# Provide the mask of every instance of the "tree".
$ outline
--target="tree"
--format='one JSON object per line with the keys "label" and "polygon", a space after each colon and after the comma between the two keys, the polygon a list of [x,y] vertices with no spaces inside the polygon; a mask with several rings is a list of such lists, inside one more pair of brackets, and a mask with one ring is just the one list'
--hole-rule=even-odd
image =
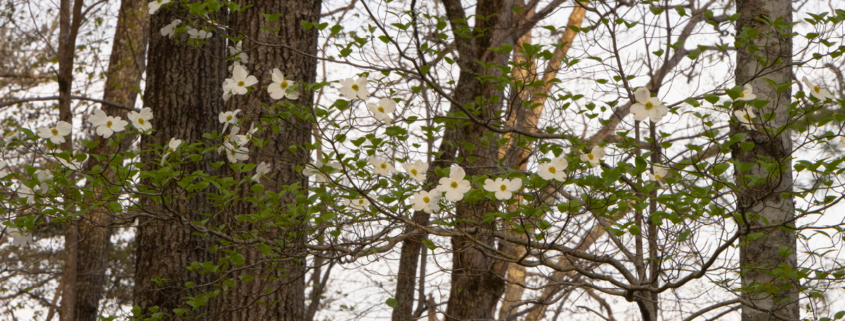
{"label": "tree", "polygon": [[791,84],[793,80],[792,6],[790,1],[737,1],[737,12],[740,16],[736,23],[737,55],[736,83],[753,88],[758,99],[766,104],[740,103],[736,107],[740,115],[760,114],[753,122],[745,120],[731,127],[732,132],[744,136],[739,145],[732,146],[732,154],[736,169],[738,211],[742,218],[737,223],[741,225],[745,235],[740,244],[740,262],[743,290],[742,320],[769,320],[773,315],[782,320],[800,320],[799,303],[800,277],[788,273],[798,267],[795,225],[794,183],[792,159],[795,152],[790,124],[794,118]]}
{"label": "tree", "polygon": [[[161,151],[170,155],[142,153],[142,162],[151,172],[171,170],[169,165],[157,170],[159,159],[170,157],[175,159],[186,146],[171,143],[173,139],[190,143],[204,140],[203,135],[218,130],[217,118],[223,107],[221,84],[226,77],[226,62],[218,57],[226,56],[225,38],[217,37],[187,39],[190,35],[184,32],[171,39],[161,34],[161,30],[179,18],[175,11],[161,10],[151,17],[144,104],[153,108],[154,116],[150,122],[155,131],[153,135],[142,137],[141,150],[149,150],[161,145]],[[202,292],[197,289],[191,289],[190,284],[202,285],[213,281],[213,275],[197,269],[189,269],[195,263],[213,261],[214,255],[210,249],[214,244],[212,236],[196,234],[190,227],[191,222],[205,219],[205,214],[210,212],[207,196],[167,194],[177,188],[171,180],[166,186],[154,186],[162,189],[146,195],[141,199],[144,211],[152,214],[139,216],[137,235],[134,304],[139,307],[137,314],[173,313],[185,307],[183,299]],[[188,162],[179,170],[187,176],[197,171],[214,172],[212,163],[221,157],[212,155],[206,158]],[[207,313],[209,308],[194,303],[200,311]],[[151,177],[141,175],[142,179],[155,180]],[[207,300],[202,296],[195,301]]]}

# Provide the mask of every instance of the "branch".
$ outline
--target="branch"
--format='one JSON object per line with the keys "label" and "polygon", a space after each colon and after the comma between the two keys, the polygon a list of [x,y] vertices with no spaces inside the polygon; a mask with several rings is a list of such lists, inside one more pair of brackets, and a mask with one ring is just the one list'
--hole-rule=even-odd
{"label": "branch", "polygon": [[[71,99],[77,100],[88,101],[94,102],[113,107],[123,109],[129,111],[139,111],[139,110],[116,102],[93,98],[82,96],[71,96]],[[46,97],[42,97],[26,98],[14,100],[0,102],[0,108],[4,108],[10,106],[22,103],[32,102],[39,101],[45,101],[58,100],[61,98],[58,96],[48,96]]]}

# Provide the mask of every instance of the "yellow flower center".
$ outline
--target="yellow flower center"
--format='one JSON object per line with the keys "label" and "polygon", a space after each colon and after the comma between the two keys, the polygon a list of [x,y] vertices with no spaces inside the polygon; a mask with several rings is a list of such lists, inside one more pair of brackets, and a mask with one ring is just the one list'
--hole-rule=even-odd
{"label": "yellow flower center", "polygon": [[145,124],[145,120],[142,118],[138,118],[138,123],[142,125]]}
{"label": "yellow flower center", "polygon": [[743,117],[745,119],[748,121],[752,120],[751,119],[751,118],[749,114],[744,114]]}
{"label": "yellow flower center", "polygon": [[384,113],[384,108],[380,106],[376,109],[380,112],[383,113]]}
{"label": "yellow flower center", "polygon": [[386,169],[387,165],[388,164],[383,163],[381,165],[380,163],[380,167],[383,169]]}
{"label": "yellow flower center", "polygon": [[359,199],[358,201],[359,205],[363,205],[364,204],[364,200],[363,199]]}
{"label": "yellow flower center", "polygon": [[107,121],[106,125],[108,126],[106,127],[110,127],[114,124],[113,123],[112,121]]}
{"label": "yellow flower center", "polygon": [[357,91],[359,88],[360,87],[356,84],[353,84],[351,87],[352,89]]}
{"label": "yellow flower center", "polygon": [[556,168],[552,166],[551,165],[548,169],[549,172],[553,174],[556,173]]}
{"label": "yellow flower center", "polygon": [[411,169],[411,171],[410,171],[413,175],[417,175],[418,173],[419,172],[415,169]]}
{"label": "yellow flower center", "polygon": [[171,153],[175,150],[174,149],[170,147],[168,148],[166,153]]}
{"label": "yellow flower center", "polygon": [[283,89],[287,88],[289,85],[290,84],[286,81],[282,81],[280,84],[280,87]]}
{"label": "yellow flower center", "polygon": [[155,0],[159,3],[160,3],[164,0]]}
{"label": "yellow flower center", "polygon": [[245,85],[244,81],[239,81],[238,84],[238,86],[244,86]]}
{"label": "yellow flower center", "polygon": [[227,122],[228,121],[232,120],[233,116],[232,115],[228,115],[226,118]]}
{"label": "yellow flower center", "polygon": [[57,129],[53,128],[52,130],[51,128],[51,133],[54,135],[58,135],[59,133],[59,131]]}
{"label": "yellow flower center", "polygon": [[505,191],[507,190],[507,186],[503,184],[500,186],[501,191]]}
{"label": "yellow flower center", "polygon": [[739,96],[740,98],[744,98],[746,94],[744,93],[746,92],[741,92]]}
{"label": "yellow flower center", "polygon": [[661,175],[657,174],[654,174],[654,175],[656,179],[656,180],[660,180],[662,179]]}
{"label": "yellow flower center", "polygon": [[645,108],[648,110],[652,109],[654,107],[653,103],[649,101],[645,103]]}
{"label": "yellow flower center", "polygon": [[818,86],[814,86],[813,89],[815,92],[820,92],[820,87]]}
{"label": "yellow flower center", "polygon": [[430,198],[428,197],[423,197],[423,199],[422,199],[425,203],[429,203],[430,202]]}
{"label": "yellow flower center", "polygon": [[450,184],[452,188],[457,188],[459,184],[456,182],[454,181]]}
{"label": "yellow flower center", "polygon": [[593,161],[594,157],[593,153],[588,153],[587,156],[591,161],[592,159]]}

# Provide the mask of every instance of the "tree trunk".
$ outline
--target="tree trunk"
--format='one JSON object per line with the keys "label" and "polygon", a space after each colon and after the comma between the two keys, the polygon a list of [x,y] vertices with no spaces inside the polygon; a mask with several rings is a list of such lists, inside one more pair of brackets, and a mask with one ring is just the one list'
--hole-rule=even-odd
{"label": "tree trunk", "polygon": [[[737,34],[741,34],[745,28],[757,28],[760,36],[747,42],[738,36],[736,85],[751,84],[758,100],[766,100],[770,103],[761,110],[755,110],[754,128],[732,124],[732,133],[744,133],[748,135],[743,142],[754,142],[754,148],[748,151],[741,150],[739,143],[732,146],[733,160],[744,163],[757,163],[747,172],[740,172],[737,168],[736,179],[738,187],[738,210],[742,217],[741,228],[750,235],[760,232],[759,238],[743,238],[740,250],[740,258],[743,293],[742,317],[743,321],[782,320],[799,320],[798,287],[796,282],[779,280],[787,271],[772,273],[772,269],[797,268],[795,232],[787,228],[752,229],[763,226],[791,226],[794,218],[794,203],[791,196],[782,197],[783,193],[792,192],[793,177],[790,157],[793,149],[789,129],[777,135],[771,134],[789,122],[788,108],[791,101],[791,91],[788,87],[780,94],[767,82],[767,78],[779,84],[790,83],[793,78],[791,67],[792,55],[791,0],[738,0],[737,11],[741,15],[737,22]],[[757,161],[776,161],[783,172],[767,173]],[[765,25],[762,19],[782,20],[787,27],[780,29]],[[746,174],[770,178],[764,182],[753,185],[745,179]],[[775,113],[771,119],[765,119],[764,113]],[[763,130],[763,126],[774,130],[767,132]],[[768,65],[761,64],[761,60],[767,61]]]}
{"label": "tree trunk", "polygon": [[[297,100],[273,100],[265,89],[271,82],[272,69],[278,68],[289,81],[311,84],[316,81],[317,52],[319,36],[316,28],[306,29],[301,26],[301,21],[316,22],[320,19],[321,0],[242,0],[237,2],[241,7],[250,6],[246,11],[232,14],[230,19],[234,36],[243,35],[242,47],[249,58],[245,68],[260,81],[248,96],[234,96],[228,101],[227,110],[240,109],[247,120],[241,127],[250,128],[252,124],[258,125],[259,118],[288,111],[283,102],[289,102],[310,110],[313,100],[313,92],[300,85],[295,86],[300,94]],[[306,319],[305,302],[305,259],[304,242],[307,234],[304,207],[299,207],[293,212],[284,214],[290,217],[283,229],[258,227],[263,223],[253,224],[234,220],[231,215],[225,223],[231,228],[229,234],[263,230],[268,238],[285,241],[286,247],[279,250],[283,253],[280,257],[269,259],[256,248],[239,248],[245,259],[245,268],[233,272],[234,287],[220,298],[215,315],[224,320],[241,321],[254,320],[299,321]],[[260,135],[268,144],[260,149],[253,147],[250,162],[258,164],[264,162],[271,165],[272,171],[261,180],[267,191],[282,192],[278,207],[284,209],[297,204],[297,195],[306,192],[308,185],[308,178],[296,171],[295,167],[309,162],[309,153],[300,147],[291,153],[289,146],[303,146],[311,141],[312,122],[293,116],[271,123],[278,127],[278,131],[265,130]],[[244,202],[239,204],[234,214],[252,214],[257,209],[254,205]],[[280,18],[272,23],[260,15],[264,13],[281,14]],[[250,276],[252,281],[241,281],[240,276]],[[299,187],[288,192],[281,191],[294,185]],[[262,301],[268,304],[251,304],[256,301]],[[265,128],[272,124],[260,123]],[[277,102],[280,107],[273,107]]]}
{"label": "tree trunk", "polygon": [[[142,149],[150,149],[151,142],[165,146],[172,137],[185,141],[183,145],[203,140],[202,134],[219,131],[217,118],[223,107],[221,84],[227,75],[225,60],[218,58],[226,55],[225,41],[219,34],[219,30],[200,48],[188,46],[182,38],[175,40],[160,35],[160,29],[178,17],[164,8],[151,17],[149,55],[144,104],[153,108],[154,116],[150,123],[156,131],[152,140],[146,136],[142,140]],[[184,222],[205,219],[201,214],[211,212],[201,193],[189,199],[173,199],[169,206],[171,211],[160,208],[149,198],[141,200],[146,208],[162,217],[141,216],[138,223],[137,250],[134,301],[146,315],[150,307],[158,306],[161,312],[172,314],[175,308],[182,307],[186,296],[194,294],[197,290],[190,290],[185,287],[185,282],[193,282],[199,285],[211,282],[212,275],[185,269],[194,261],[204,262],[214,260],[214,256],[208,249],[215,244],[213,239],[193,234],[191,228]],[[180,171],[189,173],[200,170],[210,174],[216,171],[211,164],[221,159],[212,154],[206,154],[202,160],[181,165]],[[145,154],[143,159],[149,169],[158,167],[158,155]],[[191,313],[198,314],[208,310],[200,309]],[[176,213],[181,217],[174,217],[167,213]],[[188,37],[184,33],[178,37]]]}
{"label": "tree trunk", "polygon": [[[120,9],[108,69],[103,99],[127,106],[134,107],[139,91],[141,78],[144,71],[149,23],[147,1],[122,0]],[[106,208],[91,208],[84,220],[79,221],[78,260],[75,317],[76,321],[98,321],[98,310],[99,302],[102,298],[106,270],[108,265],[108,253],[112,231],[110,227],[113,221],[112,214]],[[100,144],[90,152],[96,155],[106,155],[118,152],[121,147],[110,147],[105,139],[96,137]],[[126,120],[128,111],[102,103],[101,108],[109,116],[119,116]],[[91,172],[96,164],[104,167],[103,176],[109,178],[114,176],[107,166],[92,158],[85,164],[85,172]],[[97,194],[98,201],[104,201],[108,194]],[[128,135],[124,143],[133,141]],[[96,186],[96,190],[102,190],[104,186]]]}
{"label": "tree trunk", "polygon": [[[59,13],[60,24],[58,57],[59,69],[57,80],[59,88],[59,120],[73,124],[73,115],[71,109],[71,99],[73,80],[73,66],[74,62],[77,36],[82,19],[83,0],[62,0],[60,4]],[[62,283],[64,287],[62,294],[62,307],[60,319],[66,321],[74,320],[74,310],[76,299],[76,293],[75,288],[77,284],[76,280],[78,259],[78,226],[76,220],[72,220],[65,225],[65,265],[63,271]],[[59,149],[70,152],[73,148],[73,133],[71,133],[61,145]]]}

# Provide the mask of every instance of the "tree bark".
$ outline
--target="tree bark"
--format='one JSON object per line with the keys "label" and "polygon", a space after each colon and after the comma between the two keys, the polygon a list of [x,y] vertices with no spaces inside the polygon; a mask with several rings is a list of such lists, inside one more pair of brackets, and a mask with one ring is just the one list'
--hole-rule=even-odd
{"label": "tree bark", "polygon": [[[281,192],[282,196],[277,206],[281,209],[299,208],[283,214],[290,217],[284,227],[266,228],[266,224],[239,222],[230,217],[225,222],[235,234],[258,229],[263,230],[270,238],[285,241],[286,246],[279,251],[284,254],[277,258],[268,258],[256,248],[241,248],[246,267],[231,273],[235,284],[229,292],[221,296],[215,315],[225,320],[241,321],[254,320],[298,321],[306,319],[305,302],[305,259],[306,215],[304,207],[291,206],[303,201],[296,196],[307,192],[308,178],[297,171],[296,166],[309,163],[310,153],[302,148],[291,151],[290,146],[303,146],[311,142],[311,122],[293,115],[273,122],[279,131],[264,130],[260,135],[268,144],[260,149],[254,148],[249,161],[255,163],[267,162],[273,170],[261,181],[268,191]],[[228,102],[227,110],[240,109],[247,120],[241,127],[249,128],[261,118],[288,111],[285,102],[301,106],[302,110],[311,110],[314,93],[300,85],[295,86],[300,94],[297,100],[273,100],[265,88],[271,84],[271,71],[277,67],[289,81],[311,84],[316,81],[317,52],[319,36],[316,28],[306,29],[301,26],[301,21],[316,22],[320,19],[321,0],[240,0],[237,4],[250,7],[243,12],[232,14],[230,21],[235,36],[243,35],[242,48],[249,57],[245,68],[260,81],[248,96],[233,96]],[[243,201],[237,207],[235,214],[255,214],[257,206]],[[272,22],[262,17],[262,13],[281,14],[280,18]],[[241,281],[242,276],[250,276],[252,281]],[[296,187],[287,192],[281,191],[289,187]],[[255,304],[258,300],[268,304]],[[261,123],[265,127],[271,124]]]}
{"label": "tree bark", "polygon": [[[795,232],[788,228],[771,228],[750,230],[763,226],[792,226],[795,218],[793,197],[782,194],[792,192],[793,177],[790,157],[793,149],[789,129],[773,135],[789,121],[789,105],[791,101],[791,91],[788,87],[780,94],[767,82],[767,78],[779,84],[790,83],[792,79],[791,0],[739,0],[736,7],[740,17],[737,21],[737,34],[741,34],[746,27],[759,29],[759,36],[747,42],[738,37],[736,80],[737,85],[751,84],[758,99],[770,101],[762,110],[755,110],[754,126],[732,125],[732,133],[747,133],[744,142],[754,142],[754,148],[748,151],[742,150],[739,143],[732,146],[733,160],[744,163],[756,163],[748,172],[741,172],[737,167],[736,180],[738,187],[738,210],[742,217],[740,228],[751,235],[762,231],[760,238],[743,238],[740,248],[741,277],[743,288],[742,321],[781,320],[799,320],[798,287],[797,281],[791,280],[784,281],[780,273],[772,273],[774,269],[795,269],[797,265]],[[773,161],[778,163],[781,172],[767,173],[757,161]],[[765,182],[754,185],[745,179],[746,174],[769,178]],[[775,21],[780,20],[787,26],[780,29],[765,24],[761,20]],[[770,119],[766,119],[765,113],[775,113]],[[761,64],[762,60],[768,61],[767,65]],[[762,127],[773,129],[767,132]]]}
{"label": "tree bark", "polygon": [[[140,89],[141,77],[144,71],[149,24],[147,1],[122,0],[108,68],[103,100],[115,102],[130,107],[134,106]],[[113,222],[113,215],[107,208],[99,207],[90,210],[84,219],[79,221],[78,265],[76,289],[77,294],[75,320],[80,321],[98,321],[98,310],[99,302],[103,297],[105,274],[108,264],[108,253],[112,231],[110,226]],[[99,144],[90,153],[97,155],[106,155],[118,152],[122,147],[109,147],[108,140],[96,137]],[[85,165],[85,172],[92,172],[96,165],[101,165],[104,171],[100,174],[107,178],[114,177],[114,173],[108,169],[108,165],[91,158]],[[109,116],[118,116],[126,120],[128,112],[124,109],[102,103],[101,108]],[[97,193],[97,201],[103,201],[111,197],[106,193]],[[123,142],[130,143],[133,139],[127,135]],[[95,190],[102,191],[105,186],[95,186]]]}
{"label": "tree bark", "polygon": [[[73,68],[78,31],[82,20],[82,0],[61,0],[59,11],[60,28],[59,33],[59,46],[58,55],[59,71],[57,78],[59,89],[59,120],[73,124],[73,115],[71,109],[71,99],[73,80]],[[78,261],[78,230],[77,221],[73,219],[65,225],[65,263],[62,282],[65,288],[62,292],[62,307],[60,319],[66,321],[74,320],[74,310],[76,299],[76,293],[75,289],[77,282],[76,278]],[[60,150],[69,151],[73,150],[73,133],[71,133],[60,146]]]}
{"label": "tree bark", "polygon": [[[187,144],[203,140],[202,134],[218,131],[217,117],[223,108],[221,84],[227,75],[226,64],[222,57],[226,55],[225,41],[219,34],[219,30],[200,48],[189,46],[184,41],[185,34],[180,35],[181,39],[171,39],[161,36],[159,30],[178,17],[165,8],[151,16],[147,76],[144,98],[145,104],[153,109],[154,117],[150,123],[156,131],[152,138],[146,137],[142,138],[142,149],[150,149],[151,142],[165,146],[172,137],[183,140],[182,149]],[[141,200],[147,210],[161,217],[142,216],[139,220],[136,241],[137,250],[134,301],[146,316],[148,308],[156,306],[160,312],[172,314],[175,308],[183,307],[184,298],[197,292],[184,286],[186,282],[193,282],[199,285],[211,282],[212,275],[186,270],[193,261],[204,262],[214,260],[214,256],[208,249],[216,243],[211,238],[192,234],[191,228],[184,222],[204,219],[203,213],[211,212],[202,193],[188,199],[173,198],[166,209],[156,205],[150,197]],[[183,163],[179,169],[187,174],[199,170],[209,173],[216,171],[211,164],[221,158],[208,154],[201,161]],[[142,159],[148,167],[158,167],[158,156],[148,152]],[[191,313],[197,315],[208,311],[207,307]],[[165,195],[171,187],[165,187]]]}

